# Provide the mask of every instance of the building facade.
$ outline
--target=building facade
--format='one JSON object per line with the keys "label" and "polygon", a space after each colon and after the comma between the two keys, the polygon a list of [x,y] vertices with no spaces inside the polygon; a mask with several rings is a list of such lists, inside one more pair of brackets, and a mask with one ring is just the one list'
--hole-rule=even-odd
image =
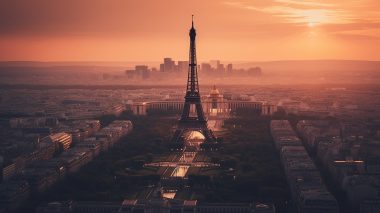
{"label": "building facade", "polygon": [[[209,117],[228,117],[231,113],[235,113],[241,111],[252,111],[262,115],[271,115],[278,110],[276,105],[275,105],[259,101],[242,100],[238,100],[228,99],[223,96],[215,86],[214,86],[208,95],[202,97],[202,107],[206,116]],[[132,103],[129,107],[132,112],[136,115],[147,115],[148,113],[161,112],[176,112],[180,113],[183,109],[184,103],[182,100],[167,100],[163,101],[139,102]],[[195,113],[195,109],[190,109],[191,112]]]}

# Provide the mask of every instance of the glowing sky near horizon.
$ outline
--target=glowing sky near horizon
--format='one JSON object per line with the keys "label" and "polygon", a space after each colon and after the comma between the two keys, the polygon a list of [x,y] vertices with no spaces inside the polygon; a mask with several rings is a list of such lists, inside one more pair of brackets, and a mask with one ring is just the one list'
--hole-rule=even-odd
{"label": "glowing sky near horizon", "polygon": [[195,24],[197,31],[198,60],[220,59],[230,61],[250,60],[254,61],[300,59],[339,59],[380,60],[380,0],[251,0],[247,1],[219,0],[159,0],[23,0],[0,0],[0,60],[76,61],[159,61],[166,56],[179,60],[188,59],[188,34],[191,18],[191,14],[195,14]]}

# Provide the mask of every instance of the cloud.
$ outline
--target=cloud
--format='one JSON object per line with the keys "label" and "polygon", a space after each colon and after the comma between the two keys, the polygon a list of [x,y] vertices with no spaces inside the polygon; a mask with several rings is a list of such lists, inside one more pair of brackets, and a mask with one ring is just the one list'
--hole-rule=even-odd
{"label": "cloud", "polygon": [[[366,5],[359,4],[355,1],[347,1],[343,4],[338,4],[338,2],[330,1],[326,3],[319,1],[274,0],[266,2],[268,3],[264,5],[254,4],[251,2],[244,1],[238,2],[225,2],[225,4],[233,7],[268,14],[278,19],[274,19],[279,23],[285,23],[303,26],[317,26],[323,29],[325,33],[337,35],[344,35],[348,34],[358,39],[362,34],[363,38],[370,37],[377,37],[374,32],[367,29],[380,29],[380,14],[376,8],[377,4],[368,0]],[[347,33],[347,31],[355,31],[355,33]]]}
{"label": "cloud", "polygon": [[293,5],[307,6],[318,7],[334,7],[335,5],[336,4],[329,3],[325,3],[314,1],[306,1],[288,0],[275,0],[275,2],[280,3],[288,4]]}
{"label": "cloud", "polygon": [[380,37],[375,35],[369,35],[354,33],[350,33],[340,32],[338,33],[334,33],[334,35],[335,37],[347,40],[375,40],[379,41],[380,39]]}
{"label": "cloud", "polygon": [[[334,8],[319,8],[322,7],[333,7],[333,4],[327,4],[308,1],[301,2],[290,0],[275,0],[268,4],[269,5],[259,7],[243,2],[226,2],[226,4],[231,6],[238,7],[244,9],[251,10],[259,12],[267,13],[280,18],[282,22],[293,23],[307,23],[312,22],[316,24],[343,23],[347,23],[352,18],[349,13],[343,10],[339,10]],[[293,5],[300,5],[307,6],[307,8],[298,8]]]}

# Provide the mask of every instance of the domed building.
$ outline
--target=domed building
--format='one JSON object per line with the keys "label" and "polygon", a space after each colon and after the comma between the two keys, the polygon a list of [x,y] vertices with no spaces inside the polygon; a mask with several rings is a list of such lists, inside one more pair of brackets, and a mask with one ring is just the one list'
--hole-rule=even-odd
{"label": "domed building", "polygon": [[214,116],[220,117],[224,117],[228,116],[231,110],[230,109],[224,99],[215,85],[214,85],[211,91],[210,90],[210,94],[205,97],[203,97],[202,101],[203,109],[206,115],[210,117],[216,117]]}

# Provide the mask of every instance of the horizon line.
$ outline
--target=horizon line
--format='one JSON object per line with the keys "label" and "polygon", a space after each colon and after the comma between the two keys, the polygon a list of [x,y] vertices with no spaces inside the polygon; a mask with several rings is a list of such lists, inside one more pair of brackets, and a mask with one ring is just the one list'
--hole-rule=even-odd
{"label": "horizon line", "polygon": [[[157,63],[161,63],[162,61],[163,60],[157,61],[159,60],[128,60],[124,61],[116,60],[114,61],[90,60],[39,60],[0,60],[0,63],[8,63],[23,62],[44,63],[134,63],[138,62]],[[223,62],[239,62],[237,63],[254,62],[262,63],[269,62],[279,62],[312,61],[347,61],[368,62],[380,62],[380,59],[376,60],[362,59],[285,59],[263,60],[233,60],[213,59],[208,59],[204,60],[199,60],[203,62],[209,61],[208,62],[216,60]],[[172,57],[167,58],[171,58],[175,61],[182,61],[182,59],[176,59]]]}

